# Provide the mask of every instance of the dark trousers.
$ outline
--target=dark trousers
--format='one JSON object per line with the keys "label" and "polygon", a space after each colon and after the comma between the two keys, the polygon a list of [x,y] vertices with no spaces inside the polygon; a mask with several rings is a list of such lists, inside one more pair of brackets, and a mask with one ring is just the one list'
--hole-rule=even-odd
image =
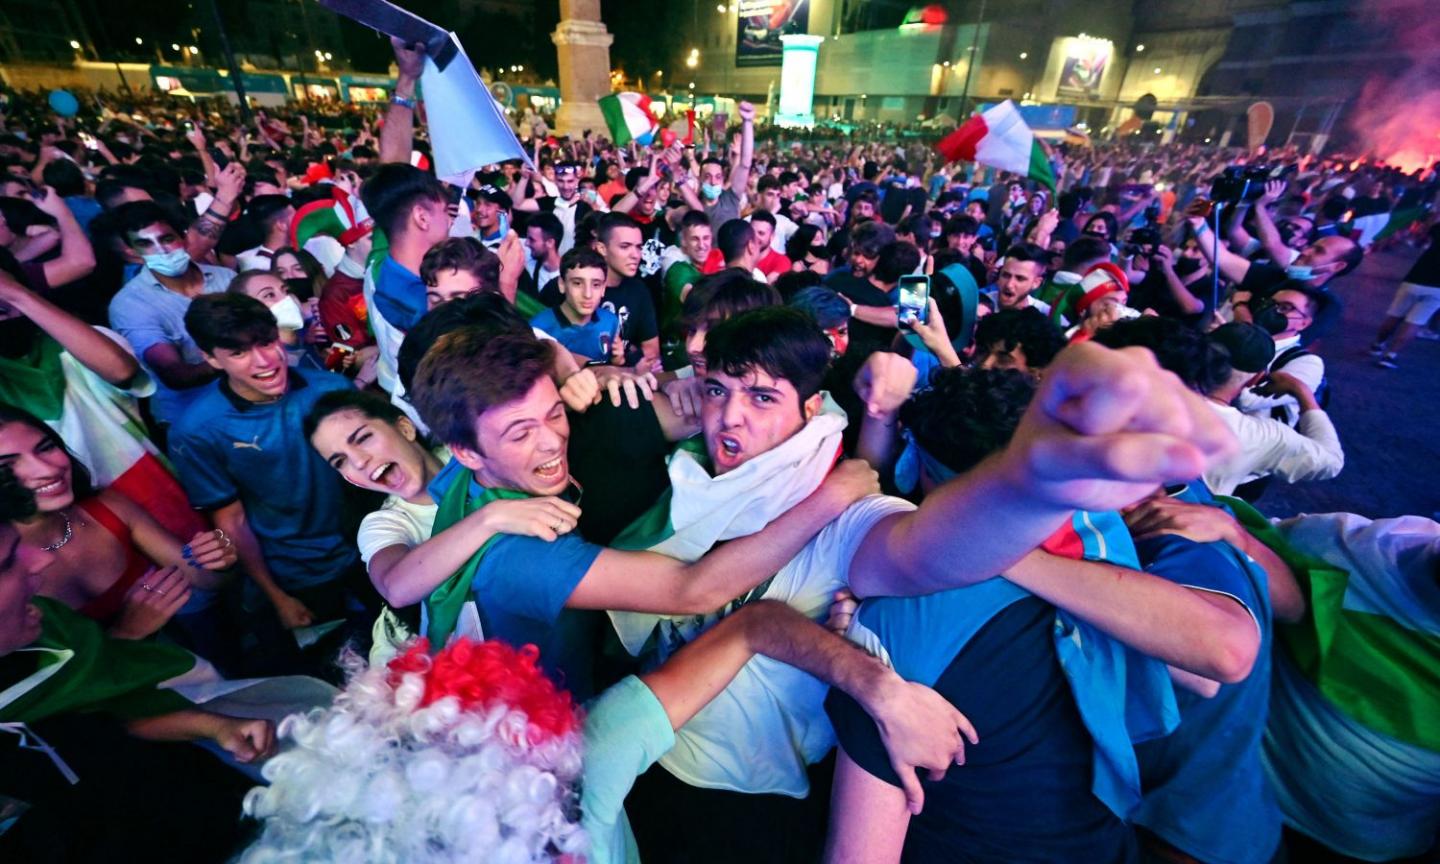
{"label": "dark trousers", "polygon": [[805,800],[772,794],[748,794],[694,787],[680,781],[658,764],[640,777],[627,799],[625,808],[636,836],[641,860],[648,864],[752,864],[818,862],[824,845],[834,764],[834,753],[809,768],[810,794]]}

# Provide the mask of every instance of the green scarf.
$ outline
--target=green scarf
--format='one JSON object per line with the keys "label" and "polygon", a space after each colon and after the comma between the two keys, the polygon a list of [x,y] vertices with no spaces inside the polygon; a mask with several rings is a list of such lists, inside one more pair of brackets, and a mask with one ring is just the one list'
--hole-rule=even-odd
{"label": "green scarf", "polygon": [[98,624],[52,599],[37,596],[33,601],[43,612],[42,636],[28,648],[48,649],[36,655],[41,658],[33,675],[56,663],[64,664],[42,682],[22,692],[11,693],[22,684],[14,684],[0,696],[0,721],[28,723],[67,713],[105,713],[124,719],[151,717],[192,707],[192,703],[173,691],[159,689],[157,685],[190,671],[195,665],[195,657],[178,648],[154,642],[114,639],[103,633]]}
{"label": "green scarf", "polygon": [[1307,602],[1306,614],[1298,623],[1277,625],[1278,641],[1305,677],[1341,711],[1372,730],[1440,754],[1440,685],[1435,658],[1440,657],[1440,638],[1403,627],[1385,616],[1344,607],[1349,572],[1295,549],[1265,517],[1247,503],[1235,498],[1217,496],[1253,536],[1281,557],[1294,573]]}
{"label": "green scarf", "polygon": [[48,335],[42,333],[37,335],[28,351],[16,358],[0,357],[0,401],[25,410],[47,423],[61,418],[65,388],[65,378],[60,358],[63,350],[60,344]]}
{"label": "green scarf", "polygon": [[[463,566],[431,592],[425,603],[428,620],[426,634],[434,651],[443,646],[455,628],[466,599],[470,596],[473,582],[482,558],[502,534],[495,534],[482,545]],[[468,494],[472,476],[469,471],[458,471],[439,502],[432,532],[434,536],[458,523],[467,516],[493,501],[507,499],[522,499],[532,497],[522,492],[503,489],[482,489],[481,494],[472,500]]]}

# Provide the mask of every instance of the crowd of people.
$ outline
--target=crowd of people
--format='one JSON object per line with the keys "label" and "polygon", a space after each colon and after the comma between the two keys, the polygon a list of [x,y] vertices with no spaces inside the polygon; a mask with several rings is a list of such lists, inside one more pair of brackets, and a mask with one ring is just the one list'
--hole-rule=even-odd
{"label": "crowd of people", "polygon": [[1372,354],[1387,369],[1440,312],[1440,174],[1286,153],[1117,143],[1054,150],[1055,188],[978,164],[948,164],[925,146],[755,136],[756,108],[742,101],[725,136],[618,146],[599,134],[526,137],[531,158],[487,167],[462,187],[438,181],[417,113],[457,108],[416,103],[423,54],[397,43],[395,98],[379,112],[237,114],[112,101],[64,119],[10,93],[0,133],[0,842],[3,860],[787,862],[1392,860],[1434,854],[1440,813],[1440,523],[1334,514],[1269,520],[1252,506],[1269,483],[1334,478],[1346,457],[1329,414],[1324,339],[1341,314],[1335,286],[1377,246],[1424,245],[1379,329]]}

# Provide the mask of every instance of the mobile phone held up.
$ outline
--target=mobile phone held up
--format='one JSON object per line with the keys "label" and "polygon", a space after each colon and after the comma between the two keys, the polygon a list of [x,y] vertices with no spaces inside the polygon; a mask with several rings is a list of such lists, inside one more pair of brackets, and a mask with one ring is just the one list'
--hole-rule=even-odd
{"label": "mobile phone held up", "polygon": [[900,278],[898,286],[897,319],[901,327],[912,327],[917,323],[926,323],[928,316],[928,302],[930,294],[930,277],[923,275],[910,275]]}

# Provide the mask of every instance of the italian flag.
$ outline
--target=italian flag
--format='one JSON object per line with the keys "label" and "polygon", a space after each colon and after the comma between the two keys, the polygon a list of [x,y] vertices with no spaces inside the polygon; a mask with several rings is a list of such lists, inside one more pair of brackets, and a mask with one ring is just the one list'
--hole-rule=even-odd
{"label": "italian flag", "polygon": [[616,145],[625,145],[633,140],[644,145],[650,143],[659,125],[657,119],[650,109],[651,100],[647,95],[633,92],[621,92],[601,97],[598,102],[609,129],[611,138]]}
{"label": "italian flag", "polygon": [[936,144],[936,150],[949,161],[972,161],[1028,177],[1054,189],[1055,175],[1046,151],[1023,119],[1012,100],[1006,101],[972,117]]}

